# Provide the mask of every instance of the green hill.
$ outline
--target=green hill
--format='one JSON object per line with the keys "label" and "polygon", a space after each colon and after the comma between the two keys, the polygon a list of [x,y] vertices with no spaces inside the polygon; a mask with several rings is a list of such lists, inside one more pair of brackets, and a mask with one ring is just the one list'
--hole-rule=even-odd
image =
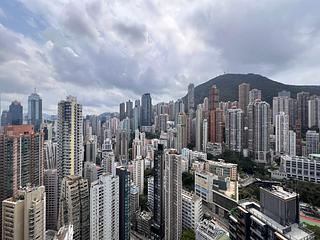
{"label": "green hill", "polygon": [[[262,99],[272,104],[272,98],[278,95],[278,92],[285,90],[291,92],[291,97],[295,98],[297,93],[304,91],[308,92],[312,95],[320,95],[320,86],[302,85],[289,85],[274,81],[266,77],[256,74],[248,73],[250,74],[226,74],[220,75],[210,80],[195,87],[195,105],[202,103],[204,98],[208,96],[209,90],[212,85],[216,85],[220,91],[220,101],[233,101],[238,100],[238,86],[242,83],[249,83],[252,90],[254,88],[262,90]],[[183,99],[186,104],[187,97],[186,95]]]}

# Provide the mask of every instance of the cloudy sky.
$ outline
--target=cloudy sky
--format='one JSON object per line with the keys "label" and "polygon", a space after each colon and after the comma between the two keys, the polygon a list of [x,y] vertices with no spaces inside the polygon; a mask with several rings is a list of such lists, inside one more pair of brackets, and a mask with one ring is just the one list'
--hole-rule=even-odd
{"label": "cloudy sky", "polygon": [[284,83],[301,84],[320,84],[320,0],[148,0],[0,0],[0,91],[2,95],[2,109],[7,107],[10,101],[18,98],[26,106],[27,97],[36,87],[43,99],[44,111],[48,113],[56,113],[57,102],[69,94],[77,96],[87,114],[118,110],[118,102],[138,98],[143,92],[150,92],[155,102],[179,98],[185,94],[188,83],[193,82],[199,84],[224,72],[233,73],[258,73]]}

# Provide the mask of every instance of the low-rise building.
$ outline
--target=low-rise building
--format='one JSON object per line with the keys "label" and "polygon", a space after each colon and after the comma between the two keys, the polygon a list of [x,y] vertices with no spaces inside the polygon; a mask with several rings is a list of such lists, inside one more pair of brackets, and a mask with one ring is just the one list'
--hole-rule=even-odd
{"label": "low-rise building", "polygon": [[227,232],[217,225],[212,221],[206,219],[199,223],[199,224],[196,230],[196,240],[224,240],[229,239],[227,233]]}
{"label": "low-rise building", "polygon": [[314,239],[313,233],[301,227],[299,220],[299,195],[293,192],[289,192],[280,187],[273,187],[269,189],[260,188],[260,204],[254,201],[246,200],[240,203],[238,207],[232,211],[232,213],[229,218],[229,231],[231,240],[242,239],[284,239],[305,240]]}

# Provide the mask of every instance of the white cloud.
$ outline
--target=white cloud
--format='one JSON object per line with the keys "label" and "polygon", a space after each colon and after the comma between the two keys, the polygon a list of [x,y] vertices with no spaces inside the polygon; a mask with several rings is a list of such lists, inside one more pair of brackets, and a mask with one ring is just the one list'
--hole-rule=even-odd
{"label": "white cloud", "polygon": [[[58,0],[54,1],[36,0],[19,0],[35,16],[32,20],[44,20],[46,28],[38,30],[45,42],[38,42],[0,24],[0,73],[1,87],[8,95],[17,94],[28,94],[34,86],[43,94],[45,110],[52,112],[56,103],[67,94],[76,94],[88,111],[96,112],[110,110],[117,110],[117,104],[130,98],[138,98],[143,92],[149,92],[158,100],[167,100],[183,96],[189,82],[200,83],[224,72],[253,72],[265,74],[279,81],[308,84],[316,84],[319,66],[320,44],[319,26],[320,16],[317,11],[320,6],[319,1],[287,0],[282,1],[274,0],[241,0],[237,1],[183,0],[171,1],[125,0]],[[32,22],[35,29],[38,23]]]}

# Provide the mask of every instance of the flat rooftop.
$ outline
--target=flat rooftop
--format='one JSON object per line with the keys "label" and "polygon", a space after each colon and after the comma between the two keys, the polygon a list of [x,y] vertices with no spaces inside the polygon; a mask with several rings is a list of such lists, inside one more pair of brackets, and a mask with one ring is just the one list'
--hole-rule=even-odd
{"label": "flat rooftop", "polygon": [[294,192],[289,192],[283,189],[282,187],[278,186],[274,186],[270,189],[266,189],[264,188],[262,189],[271,193],[276,196],[280,197],[282,199],[286,200],[297,197],[298,194]]}

